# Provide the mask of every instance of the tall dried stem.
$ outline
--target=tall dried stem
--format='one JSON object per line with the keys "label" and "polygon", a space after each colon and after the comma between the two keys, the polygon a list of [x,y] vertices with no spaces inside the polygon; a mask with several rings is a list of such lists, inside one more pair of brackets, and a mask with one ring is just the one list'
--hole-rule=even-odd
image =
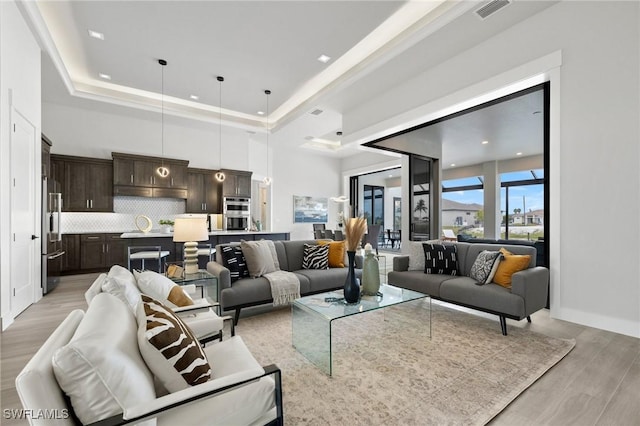
{"label": "tall dried stem", "polygon": [[345,242],[347,251],[356,251],[360,247],[360,243],[367,227],[367,223],[365,217],[360,217],[356,218],[352,218],[346,221],[345,226]]}

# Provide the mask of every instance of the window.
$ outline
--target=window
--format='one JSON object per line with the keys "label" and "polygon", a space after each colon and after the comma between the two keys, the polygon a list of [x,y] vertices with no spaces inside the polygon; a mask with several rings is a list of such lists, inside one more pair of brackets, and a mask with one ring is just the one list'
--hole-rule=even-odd
{"label": "window", "polygon": [[544,174],[542,169],[504,173],[500,175],[501,183],[501,210],[502,218],[501,222],[502,230],[501,237],[508,239],[522,239],[531,240],[544,239],[545,230],[544,221],[545,205],[544,186],[543,182]]}
{"label": "window", "polygon": [[364,185],[363,190],[363,210],[364,216],[367,220],[368,225],[380,224],[384,224],[384,187],[380,186]]}
{"label": "window", "polygon": [[461,233],[472,236],[479,237],[484,237],[484,222],[483,205],[484,201],[483,180],[481,176],[469,177],[469,178],[445,180],[442,183],[442,229],[452,229],[455,234]]}

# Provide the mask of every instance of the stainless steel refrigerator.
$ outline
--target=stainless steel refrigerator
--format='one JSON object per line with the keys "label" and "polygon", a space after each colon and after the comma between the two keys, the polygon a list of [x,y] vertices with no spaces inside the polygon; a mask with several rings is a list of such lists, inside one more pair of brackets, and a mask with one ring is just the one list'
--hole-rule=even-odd
{"label": "stainless steel refrigerator", "polygon": [[47,294],[58,284],[62,267],[62,263],[65,252],[62,247],[61,213],[62,209],[62,194],[58,192],[53,192],[53,188],[55,188],[54,181],[50,180],[45,177],[42,183],[42,247],[42,276],[41,285],[43,290],[43,294]]}

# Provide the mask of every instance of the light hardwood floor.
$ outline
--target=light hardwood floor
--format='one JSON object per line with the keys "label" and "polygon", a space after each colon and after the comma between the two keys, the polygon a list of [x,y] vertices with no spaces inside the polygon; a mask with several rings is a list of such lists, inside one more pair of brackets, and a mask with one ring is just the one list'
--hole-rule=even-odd
{"label": "light hardwood floor", "polygon": [[[533,323],[508,321],[508,327],[521,327],[554,337],[576,339],[576,346],[564,359],[523,393],[492,421],[490,425],[640,425],[640,339],[634,338],[549,318],[549,311],[543,310],[532,316]],[[0,334],[1,392],[1,405],[4,413],[0,420],[1,425],[26,425],[26,421],[9,420],[4,418],[5,409],[16,409],[21,407],[14,385],[15,377],[34,353],[72,309],[86,309],[84,293],[98,274],[63,277],[59,286],[55,290],[21,314],[7,330]],[[496,317],[486,316],[496,321],[496,333],[501,332]]]}

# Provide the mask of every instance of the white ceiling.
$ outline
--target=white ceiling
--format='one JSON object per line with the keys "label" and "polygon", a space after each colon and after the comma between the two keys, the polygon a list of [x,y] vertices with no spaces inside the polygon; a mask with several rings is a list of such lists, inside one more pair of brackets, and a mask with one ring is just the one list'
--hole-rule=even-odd
{"label": "white ceiling", "polygon": [[[225,125],[263,131],[267,120],[256,112],[267,111],[265,89],[273,90],[269,100],[269,127],[285,135],[288,143],[317,149],[340,156],[352,155],[357,147],[343,147],[335,133],[342,128],[342,113],[365,101],[381,89],[390,89],[398,82],[416,75],[426,68],[473,46],[480,41],[549,6],[552,2],[517,1],[483,22],[472,12],[485,2],[431,1],[209,1],[23,1],[21,6],[49,56],[43,60],[43,100],[54,103],[87,105],[87,100],[104,102],[157,111],[161,96],[161,68],[157,61],[160,57],[169,61],[164,70],[165,111],[170,114],[206,121],[218,122],[219,87],[215,77],[222,74],[222,112]],[[463,152],[462,141],[476,140],[475,133],[484,123],[476,122],[467,127],[462,123],[439,131],[445,136],[444,161],[453,163],[457,150]],[[494,137],[511,134],[498,128],[503,124],[493,122]],[[89,37],[88,29],[104,33],[104,41]],[[510,115],[506,127],[518,129],[517,117]],[[316,60],[322,53],[332,57],[326,65]],[[431,55],[417,55],[411,50],[427,48]],[[100,80],[98,73],[111,74],[111,81]],[[325,112],[314,117],[308,113],[318,108]],[[452,138],[459,140],[451,149],[445,147]],[[495,115],[487,115],[476,120],[495,120]],[[188,98],[192,93],[201,97],[197,102]],[[321,144],[323,139],[333,141],[334,145]]]}

